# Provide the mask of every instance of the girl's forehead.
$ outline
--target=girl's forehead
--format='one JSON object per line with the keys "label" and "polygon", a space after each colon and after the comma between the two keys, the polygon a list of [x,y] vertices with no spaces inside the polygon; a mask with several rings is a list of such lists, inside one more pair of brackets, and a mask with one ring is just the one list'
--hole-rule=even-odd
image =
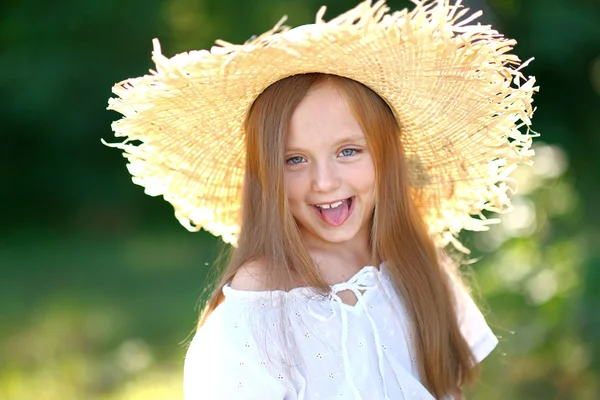
{"label": "girl's forehead", "polygon": [[321,85],[310,91],[299,104],[292,114],[287,137],[287,147],[301,146],[317,146],[335,144],[341,141],[364,140],[364,134],[340,90],[332,85]]}
{"label": "girl's forehead", "polygon": [[304,111],[314,111],[312,112],[326,111],[330,108],[347,106],[347,103],[340,88],[339,88],[330,82],[321,82],[309,89],[294,111],[293,116]]}

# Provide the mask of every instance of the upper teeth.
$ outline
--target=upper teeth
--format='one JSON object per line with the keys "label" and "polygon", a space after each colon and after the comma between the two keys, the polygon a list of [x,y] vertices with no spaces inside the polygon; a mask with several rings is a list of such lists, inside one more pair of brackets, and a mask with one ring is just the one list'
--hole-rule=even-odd
{"label": "upper teeth", "polygon": [[336,208],[342,204],[343,202],[341,201],[336,202],[331,204],[329,204],[318,205],[316,206],[322,209]]}

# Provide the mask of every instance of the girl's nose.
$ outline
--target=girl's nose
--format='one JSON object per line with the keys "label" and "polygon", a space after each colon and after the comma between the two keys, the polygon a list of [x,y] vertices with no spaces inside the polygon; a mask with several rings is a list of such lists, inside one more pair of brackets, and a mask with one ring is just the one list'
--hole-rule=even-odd
{"label": "girl's nose", "polygon": [[330,163],[323,163],[317,164],[315,163],[312,176],[312,190],[316,192],[330,192],[338,189],[341,184],[341,179],[340,175],[335,167]]}

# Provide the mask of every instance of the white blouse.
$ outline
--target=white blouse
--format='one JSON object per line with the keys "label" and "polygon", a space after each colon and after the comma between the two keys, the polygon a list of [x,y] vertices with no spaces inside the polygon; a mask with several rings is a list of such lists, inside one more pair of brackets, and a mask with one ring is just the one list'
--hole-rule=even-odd
{"label": "white blouse", "polygon": [[[213,312],[192,340],[185,359],[184,376],[184,400],[314,400],[337,399],[391,400],[408,399],[430,400],[434,398],[421,383],[410,347],[412,342],[407,323],[408,319],[384,263],[380,268],[366,266],[347,281],[333,286],[330,296],[326,298],[315,294],[311,288],[299,288],[289,291],[256,292],[236,290],[227,285],[223,289],[225,299]],[[471,298],[463,290],[456,290],[459,326],[479,363],[499,343]],[[281,326],[287,327],[289,336],[296,347],[290,364],[282,364]],[[286,298],[287,319],[283,325],[276,307],[278,295]],[[353,306],[344,303],[336,293],[349,289],[356,295],[357,301]]]}

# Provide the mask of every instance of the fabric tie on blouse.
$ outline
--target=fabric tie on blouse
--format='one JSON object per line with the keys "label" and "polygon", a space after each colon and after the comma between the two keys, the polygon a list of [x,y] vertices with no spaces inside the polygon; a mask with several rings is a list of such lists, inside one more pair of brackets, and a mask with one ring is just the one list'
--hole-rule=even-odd
{"label": "fabric tie on blouse", "polygon": [[[373,267],[364,268],[346,282],[339,283],[331,286],[332,290],[329,297],[332,306],[330,315],[323,315],[319,313],[309,304],[308,309],[310,314],[315,318],[321,321],[325,322],[335,317],[336,313],[333,303],[337,303],[341,312],[342,332],[341,331],[342,354],[345,374],[351,389],[356,399],[362,399],[359,391],[354,382],[352,370],[347,347],[348,334],[349,330],[348,325],[348,309],[354,307],[361,307],[372,328],[378,359],[378,368],[382,379],[384,396],[384,400],[389,400],[386,389],[385,372],[382,345],[376,324],[369,313],[363,298],[363,294],[368,290],[376,289],[379,287],[378,272],[377,268]],[[357,300],[354,306],[346,304],[337,294],[347,290],[351,291],[355,295]]]}

